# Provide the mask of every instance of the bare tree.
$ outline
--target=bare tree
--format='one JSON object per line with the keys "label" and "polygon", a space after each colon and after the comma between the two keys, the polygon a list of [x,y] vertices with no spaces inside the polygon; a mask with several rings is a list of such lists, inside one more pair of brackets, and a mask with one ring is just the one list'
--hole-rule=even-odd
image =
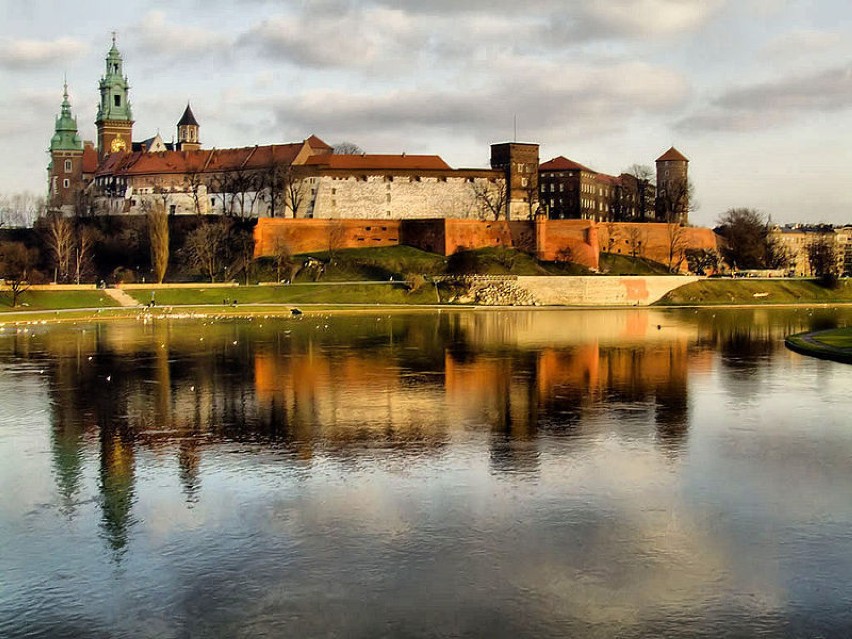
{"label": "bare tree", "polygon": [[273,253],[273,259],[276,266],[276,281],[280,283],[282,280],[282,272],[285,267],[289,267],[293,261],[288,244],[279,238],[276,240]]}
{"label": "bare tree", "polygon": [[475,180],[471,183],[477,216],[481,219],[499,220],[501,216],[505,216],[507,203],[507,189],[505,180],[501,179],[496,181]]}
{"label": "bare tree", "polygon": [[83,225],[79,225],[75,235],[74,258],[75,283],[80,284],[82,277],[91,272],[95,246],[98,233],[93,228]]}
{"label": "bare tree", "polygon": [[205,183],[205,179],[200,158],[196,153],[192,155],[193,160],[187,164],[186,172],[184,176],[184,186],[191,196],[193,203],[193,207],[196,215],[201,215],[202,210],[201,205],[201,188]]}
{"label": "bare tree", "polygon": [[806,253],[809,266],[811,271],[814,276],[826,280],[831,280],[836,279],[839,273],[838,254],[835,233],[832,231],[819,233],[809,241],[806,247]]}
{"label": "bare tree", "polygon": [[149,239],[152,270],[157,282],[162,283],[168,266],[169,258],[169,230],[168,215],[162,201],[146,202],[145,210]]}
{"label": "bare tree", "polygon": [[657,190],[656,197],[656,209],[658,219],[666,223],[686,224],[689,213],[697,208],[694,196],[694,187],[691,181],[680,179],[671,182],[664,188]]}
{"label": "bare tree", "polygon": [[626,236],[628,247],[628,251],[631,257],[635,259],[642,256],[644,254],[646,233],[644,231],[638,224],[633,224],[626,230]]}
{"label": "bare tree", "polygon": [[655,172],[650,166],[637,164],[632,164],[625,173],[635,180],[636,190],[636,217],[640,220],[644,221],[648,219],[654,211],[655,189],[654,181],[655,177]]}
{"label": "bare tree", "polygon": [[307,188],[303,179],[296,173],[296,169],[291,165],[284,167],[283,177],[285,208],[289,208],[292,212],[293,219],[295,219],[301,206],[304,201],[307,194]]}
{"label": "bare tree", "polygon": [[336,155],[363,155],[364,151],[361,147],[354,143],[346,141],[341,141],[333,146],[333,153]]}
{"label": "bare tree", "polygon": [[259,196],[262,191],[263,185],[259,183],[259,175],[254,171],[242,168],[230,171],[231,175],[232,206],[230,214],[236,217],[244,219],[251,217],[254,206]]}
{"label": "bare tree", "polygon": [[783,268],[790,258],[781,244],[773,235],[771,231],[772,226],[770,218],[756,209],[744,208],[731,208],[719,218],[716,232],[725,239],[722,254],[724,260],[732,267],[742,269]]}
{"label": "bare tree", "polygon": [[688,247],[687,229],[683,224],[676,222],[668,222],[666,227],[667,268],[670,272],[674,273],[679,272],[686,258],[685,252]]}
{"label": "bare tree", "polygon": [[227,250],[228,246],[228,226],[223,220],[202,224],[188,235],[184,249],[189,262],[209,278],[211,283],[215,281],[217,276],[221,273],[228,256]]}
{"label": "bare tree", "polygon": [[4,281],[11,295],[11,306],[16,308],[21,295],[29,289],[30,285],[28,280],[30,272],[37,259],[37,250],[29,249],[21,242],[0,242],[0,276]]}
{"label": "bare tree", "polygon": [[332,220],[329,227],[328,240],[328,248],[329,262],[333,263],[337,254],[345,245],[346,229],[342,220]]}
{"label": "bare tree", "polygon": [[74,240],[74,226],[71,220],[65,217],[60,212],[51,212],[46,216],[42,232],[44,245],[49,251],[54,268],[54,281],[63,282],[69,278]]}
{"label": "bare tree", "polygon": [[28,191],[0,196],[0,227],[32,227],[35,221],[45,210],[46,202],[44,197],[37,196]]}
{"label": "bare tree", "polygon": [[234,198],[233,193],[233,179],[230,171],[223,171],[211,175],[206,179],[208,193],[214,200],[217,198],[221,201],[222,209],[222,213],[226,215],[232,215],[233,211]]}

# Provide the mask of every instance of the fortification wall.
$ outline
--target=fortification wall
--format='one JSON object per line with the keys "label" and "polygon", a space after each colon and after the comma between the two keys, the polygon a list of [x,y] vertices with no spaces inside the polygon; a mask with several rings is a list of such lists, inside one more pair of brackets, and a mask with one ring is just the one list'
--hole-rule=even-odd
{"label": "fortification wall", "polygon": [[716,250],[718,246],[718,239],[712,229],[697,227],[684,227],[672,224],[660,223],[599,223],[597,228],[600,250],[606,252],[650,259],[682,272],[688,271],[684,251],[692,249]]}
{"label": "fortification wall", "polygon": [[275,255],[281,246],[293,254],[327,250],[387,246],[395,246],[400,244],[400,220],[336,220],[259,218],[255,230],[255,257]]}
{"label": "fortification wall", "polygon": [[597,269],[599,265],[598,225],[594,222],[589,220],[550,220],[540,217],[536,221],[536,234],[537,238],[536,251],[538,259],[549,261],[572,261],[587,267]]}
{"label": "fortification wall", "polygon": [[450,255],[463,248],[468,249],[476,249],[499,246],[508,247],[530,252],[535,252],[535,236],[533,223],[528,221],[491,221],[447,219],[445,223],[445,255]]}

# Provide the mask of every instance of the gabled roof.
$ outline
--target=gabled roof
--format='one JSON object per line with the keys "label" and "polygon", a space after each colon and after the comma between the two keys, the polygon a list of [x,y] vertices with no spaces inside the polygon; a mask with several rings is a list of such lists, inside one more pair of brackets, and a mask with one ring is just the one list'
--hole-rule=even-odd
{"label": "gabled roof", "polygon": [[180,151],[116,153],[108,155],[97,170],[97,176],[114,175],[121,175],[125,176],[194,173],[200,172],[211,173],[244,170],[254,170],[265,169],[273,165],[287,165],[293,163],[306,143],[298,143],[227,149]]}
{"label": "gabled roof", "polygon": [[333,153],[333,147],[329,145],[315,135],[312,134],[310,137],[305,140],[309,147],[317,151],[322,151],[326,153]]}
{"label": "gabled roof", "polygon": [[597,173],[597,172],[563,156],[559,156],[540,165],[539,171],[546,171],[580,170],[592,173]]}
{"label": "gabled roof", "polygon": [[440,156],[430,155],[385,155],[379,154],[347,155],[323,154],[309,157],[304,164],[311,166],[319,166],[330,169],[347,170],[431,170],[442,171],[453,170]]}
{"label": "gabled roof", "polygon": [[188,102],[186,108],[181,118],[177,124],[178,127],[187,125],[194,126],[199,126],[192,111],[189,103]]}
{"label": "gabled roof", "polygon": [[656,160],[657,162],[664,161],[689,161],[683,154],[673,147],[672,147],[662,155]]}
{"label": "gabled roof", "polygon": [[97,171],[98,165],[98,157],[96,149],[90,143],[86,143],[84,146],[82,158],[82,172],[85,174],[93,174]]}

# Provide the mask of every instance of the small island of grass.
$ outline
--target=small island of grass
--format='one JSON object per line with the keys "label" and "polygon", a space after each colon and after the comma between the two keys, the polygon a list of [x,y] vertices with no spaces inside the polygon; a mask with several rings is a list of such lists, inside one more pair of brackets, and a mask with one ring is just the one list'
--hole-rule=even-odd
{"label": "small island of grass", "polygon": [[805,333],[788,336],[785,340],[785,345],[792,351],[805,355],[844,363],[852,364],[852,328],[839,328]]}

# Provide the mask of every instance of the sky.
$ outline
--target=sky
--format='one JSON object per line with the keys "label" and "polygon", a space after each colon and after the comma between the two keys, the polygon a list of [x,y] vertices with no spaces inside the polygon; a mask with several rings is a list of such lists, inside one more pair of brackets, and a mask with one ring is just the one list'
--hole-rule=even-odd
{"label": "sky", "polygon": [[82,138],[94,141],[97,88],[114,30],[125,61],[137,141],[159,133],[169,141],[188,100],[199,123],[202,143],[207,148],[299,141],[314,133],[331,144],[349,140],[371,153],[439,154],[453,167],[487,167],[491,143],[515,140],[539,143],[542,162],[561,154],[603,173],[618,174],[634,164],[649,164],[673,145],[688,157],[698,205],[691,222],[712,226],[729,207],[755,207],[779,222],[852,223],[852,45],[852,4],[845,0],[457,0],[202,0],[134,1],[0,0],[0,194],[46,190],[47,151],[66,78]]}

